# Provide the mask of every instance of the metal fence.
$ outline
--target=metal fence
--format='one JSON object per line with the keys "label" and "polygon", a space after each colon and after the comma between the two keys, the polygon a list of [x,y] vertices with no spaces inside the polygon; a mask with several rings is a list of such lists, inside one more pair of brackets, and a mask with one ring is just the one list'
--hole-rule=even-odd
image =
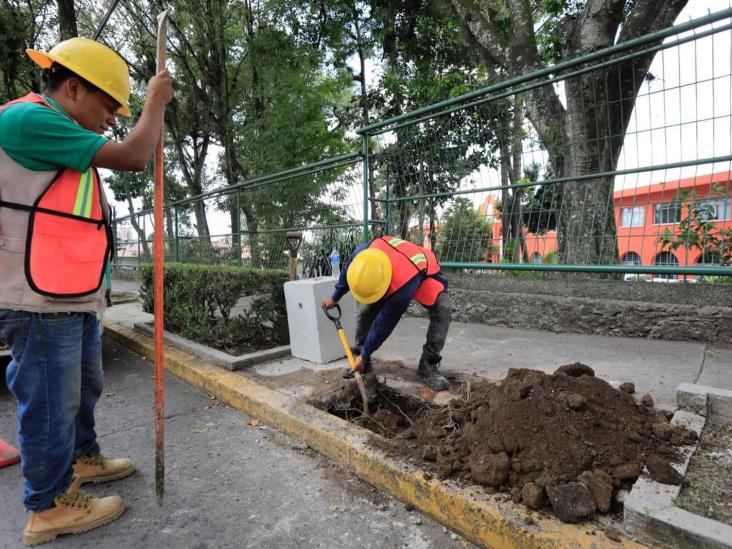
{"label": "metal fence", "polygon": [[[732,8],[537,71],[503,80],[479,90],[359,129],[363,153],[343,156],[214,191],[166,206],[166,260],[229,263],[265,268],[285,268],[285,232],[300,230],[304,235],[299,269],[304,277],[331,273],[327,258],[334,246],[343,257],[375,233],[395,234],[434,249],[443,267],[487,271],[574,271],[614,273],[664,280],[693,275],[729,277],[732,268]],[[133,264],[149,256],[153,229],[149,210],[116,220],[116,265]],[[200,235],[202,216],[228,216],[228,230],[222,234]]]}
{"label": "metal fence", "polygon": [[727,10],[538,71],[498,82],[483,89],[361,129],[374,202],[380,205],[387,231],[433,248],[444,267],[515,271],[519,270],[647,273],[656,279],[681,274],[726,275],[732,262],[732,150],[731,10]]}
{"label": "metal fence", "polygon": [[[363,198],[361,154],[350,154],[223,188],[165,205],[165,247],[166,261],[230,264],[259,268],[286,269],[288,264],[285,239],[288,232],[295,231],[303,233],[299,254],[299,269],[302,276],[330,275],[330,265],[328,257],[334,247],[343,254],[350,254],[363,239]],[[133,267],[151,258],[154,227],[151,209],[118,218],[114,222],[115,244],[114,266],[118,268]],[[226,231],[201,232],[201,226],[226,227]]]}

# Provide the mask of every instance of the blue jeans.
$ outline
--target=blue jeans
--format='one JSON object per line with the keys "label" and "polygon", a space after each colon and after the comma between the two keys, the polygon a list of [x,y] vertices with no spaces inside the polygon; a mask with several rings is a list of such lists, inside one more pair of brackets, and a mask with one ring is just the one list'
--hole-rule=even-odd
{"label": "blue jeans", "polygon": [[[431,364],[439,364],[442,359],[440,354],[445,344],[451,320],[451,300],[448,291],[443,291],[432,306],[423,306],[428,312],[430,320],[420,362],[426,361]],[[356,329],[355,341],[359,352],[367,337],[370,329],[386,300],[382,299],[372,304],[363,306],[359,310]]]}
{"label": "blue jeans", "polygon": [[10,346],[12,358],[7,370],[7,385],[18,402],[19,442],[23,474],[25,478],[24,505],[28,510],[39,511],[52,507],[54,498],[70,486],[73,472],[72,465],[76,458],[99,453],[95,430],[94,408],[102,392],[104,379],[101,360],[101,339],[96,315],[87,313],[37,313],[0,309],[0,335]]}

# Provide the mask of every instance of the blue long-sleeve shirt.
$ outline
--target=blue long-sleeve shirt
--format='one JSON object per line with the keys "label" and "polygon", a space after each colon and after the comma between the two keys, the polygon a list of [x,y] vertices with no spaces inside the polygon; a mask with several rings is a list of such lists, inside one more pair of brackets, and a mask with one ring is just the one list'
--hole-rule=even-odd
{"label": "blue long-sleeve shirt", "polygon": [[[370,328],[365,341],[360,350],[361,355],[366,361],[378,349],[391,334],[408,307],[419,287],[426,277],[425,272],[419,272],[416,276],[396,292],[385,299],[381,308]],[[357,248],[349,259],[341,268],[339,279],[331,298],[335,301],[339,301],[350,290],[347,280],[346,274],[351,262],[358,253],[367,248],[369,244],[364,244]],[[444,285],[447,291],[448,281],[440,272],[432,276]]]}

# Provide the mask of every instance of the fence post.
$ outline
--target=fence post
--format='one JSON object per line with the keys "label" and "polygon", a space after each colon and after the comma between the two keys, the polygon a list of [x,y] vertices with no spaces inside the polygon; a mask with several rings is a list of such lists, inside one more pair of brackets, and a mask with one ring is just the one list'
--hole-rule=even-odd
{"label": "fence post", "polygon": [[[138,270],[140,265],[141,261],[140,259],[141,249],[141,242],[139,232],[137,229],[135,232],[136,236],[137,248],[137,252]],[[139,220],[137,220],[135,226],[139,228]],[[135,214],[133,212],[132,217],[134,218]]]}
{"label": "fence post", "polygon": [[241,233],[242,235],[241,225],[242,221],[241,217],[240,196],[241,191],[237,189],[236,201],[237,215],[237,247],[237,263],[240,268],[243,264],[242,255],[242,240]]}
{"label": "fence post", "polygon": [[112,226],[112,243],[111,241],[112,250],[111,265],[113,266],[118,263],[118,254],[117,250],[118,246],[118,226],[117,222],[113,219],[111,224]]}
{"label": "fence post", "polygon": [[390,202],[391,194],[390,192],[391,188],[390,182],[391,178],[389,173],[387,170],[386,179],[386,193],[385,216],[385,220],[386,222],[384,230],[384,235],[391,235],[390,221],[391,209],[391,200]]}
{"label": "fence post", "polygon": [[363,213],[363,243],[367,243],[369,239],[369,158],[368,135],[366,132],[363,136]]}
{"label": "fence post", "polygon": [[175,261],[179,263],[179,220],[178,207],[177,204],[174,208],[174,253]]}

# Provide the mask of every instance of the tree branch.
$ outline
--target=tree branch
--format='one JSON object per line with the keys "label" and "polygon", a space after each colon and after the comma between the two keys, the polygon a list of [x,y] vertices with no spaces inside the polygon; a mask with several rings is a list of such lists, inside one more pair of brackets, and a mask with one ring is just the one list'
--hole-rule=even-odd
{"label": "tree branch", "polygon": [[476,41],[487,53],[494,61],[498,65],[504,68],[509,67],[512,61],[508,45],[495,31],[488,20],[482,16],[478,7],[472,0],[450,0],[451,5],[455,11],[462,20],[465,27],[471,34]]}
{"label": "tree branch", "polygon": [[621,31],[618,42],[622,42],[656,31],[673,24],[678,15],[688,2],[688,0],[668,0],[661,3],[649,0],[638,0],[635,4]]}
{"label": "tree branch", "polygon": [[574,54],[590,52],[613,44],[617,30],[623,19],[624,0],[589,0],[578,20],[572,37]]}
{"label": "tree branch", "polygon": [[536,39],[534,31],[534,23],[531,9],[528,0],[509,0],[508,5],[511,16],[511,22],[512,34],[510,42],[510,48],[513,55],[512,63],[517,63],[523,70],[536,68],[538,55],[537,54]]}

